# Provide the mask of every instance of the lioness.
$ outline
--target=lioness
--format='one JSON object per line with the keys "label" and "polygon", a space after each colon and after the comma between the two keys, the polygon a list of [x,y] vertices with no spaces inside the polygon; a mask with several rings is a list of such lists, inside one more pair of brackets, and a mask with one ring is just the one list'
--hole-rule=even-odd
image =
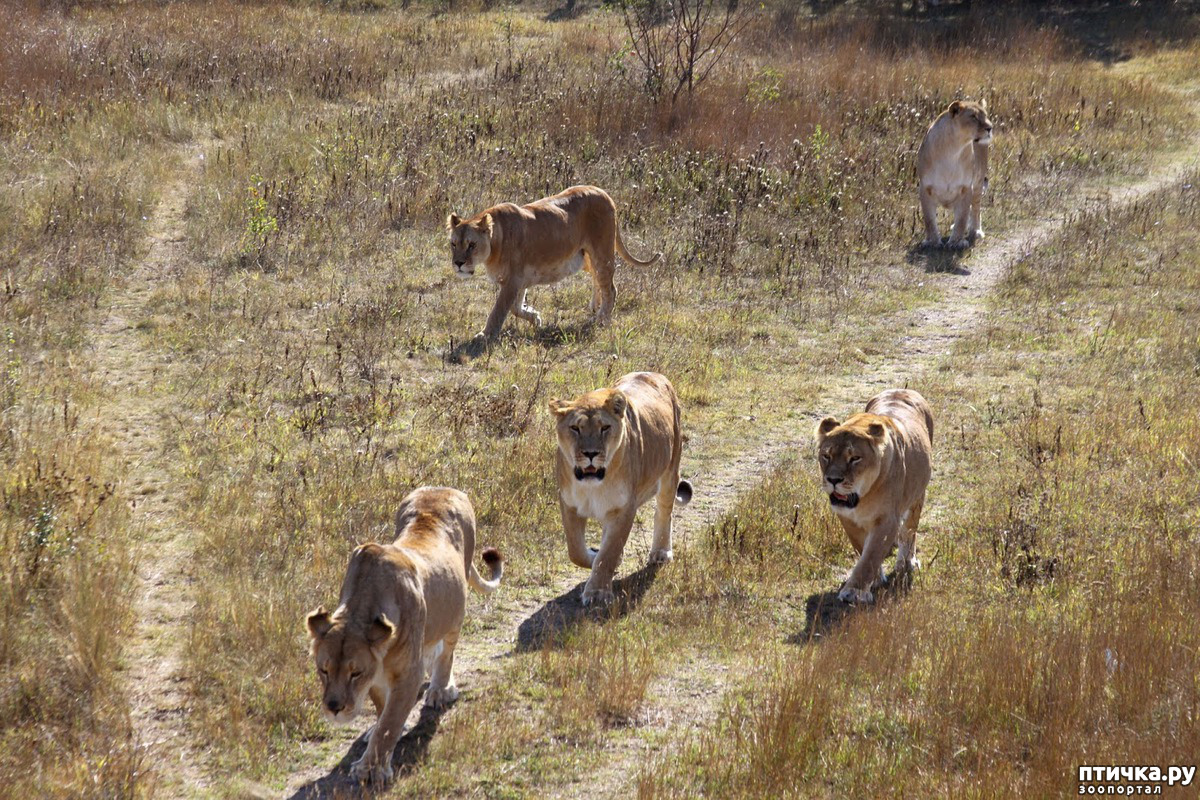
{"label": "lioness", "polygon": [[409,713],[415,703],[429,661],[433,661],[425,703],[437,709],[458,697],[452,673],[454,651],[464,617],[467,582],[478,591],[489,593],[499,587],[504,564],[498,551],[489,547],[481,553],[492,574],[485,581],[474,567],[475,515],[467,495],[455,489],[426,487],[415,490],[402,501],[396,516],[397,539],[391,544],[366,543],[352,553],[336,610],[330,615],[322,605],[306,617],[312,655],[323,686],[323,709],[328,720],[347,723],[362,709],[368,694],[378,715],[364,755],[350,767],[353,778],[381,783],[392,779],[391,756]]}
{"label": "lioness", "polygon": [[[609,603],[614,599],[611,585],[638,508],[652,496],[657,495],[650,563],[664,563],[672,560],[671,517],[675,501],[685,506],[693,494],[690,482],[679,480],[682,438],[680,406],[673,387],[663,375],[639,371],[620,377],[615,387],[595,390],[569,401],[551,400],[548,407],[557,418],[558,447],[556,465],[560,507],[569,557],[575,565],[593,570],[581,596],[584,605]],[[585,546],[585,528],[588,517],[600,520],[603,532],[599,550]]]}
{"label": "lioness", "polygon": [[823,476],[822,488],[828,492],[831,505],[860,558],[838,595],[843,602],[873,602],[872,586],[885,578],[881,564],[898,540],[896,573],[908,573],[920,567],[915,555],[915,537],[931,472],[930,462],[934,422],[929,405],[918,392],[896,388],[881,393],[869,400],[864,413],[853,414],[844,424],[829,416],[820,422],[817,429],[818,452]]}
{"label": "lioness", "polygon": [[956,249],[968,246],[968,236],[972,241],[983,237],[980,206],[982,196],[988,182],[988,161],[993,127],[987,115],[985,103],[954,101],[930,126],[918,151],[917,162],[920,202],[926,229],[925,246],[938,246],[942,244],[935,215],[939,206],[953,208],[954,223],[947,245]]}
{"label": "lioness", "polygon": [[469,278],[481,264],[499,288],[499,294],[485,326],[475,339],[488,341],[498,336],[510,309],[519,317],[540,326],[541,316],[525,303],[528,288],[556,282],[584,268],[593,276],[593,298],[590,306],[601,322],[609,321],[615,298],[614,275],[616,251],[629,263],[645,267],[658,260],[660,252],[643,262],[630,255],[621,236],[616,217],[616,207],[611,197],[601,188],[586,185],[572,187],[560,193],[522,206],[504,202],[465,220],[452,213],[448,219],[449,238],[455,275]]}

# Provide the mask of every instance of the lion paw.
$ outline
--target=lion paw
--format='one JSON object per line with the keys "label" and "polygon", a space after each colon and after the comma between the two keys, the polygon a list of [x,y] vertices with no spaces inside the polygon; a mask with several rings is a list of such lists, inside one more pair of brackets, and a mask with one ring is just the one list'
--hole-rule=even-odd
{"label": "lion paw", "polygon": [[432,708],[437,709],[444,708],[457,700],[459,696],[459,689],[452,683],[445,687],[438,689],[431,688],[427,690],[425,697],[425,705]]}
{"label": "lion paw", "polygon": [[920,569],[920,561],[915,557],[910,557],[906,559],[898,558],[895,567],[895,573],[900,574],[913,573]]}
{"label": "lion paw", "polygon": [[946,245],[947,248],[953,250],[962,250],[967,248],[970,243],[966,238],[951,238]]}
{"label": "lion paw", "polygon": [[649,554],[648,559],[648,563],[653,564],[663,564],[668,563],[673,560],[673,551],[670,549],[660,549],[653,549]]}
{"label": "lion paw", "polygon": [[349,773],[352,778],[358,781],[378,785],[386,784],[394,778],[394,772],[389,760],[379,764],[369,763],[367,753],[351,765]]}
{"label": "lion paw", "polygon": [[614,600],[615,596],[611,588],[593,589],[589,587],[585,587],[581,599],[582,605],[586,607],[591,606],[603,607],[611,604]]}
{"label": "lion paw", "polygon": [[862,589],[857,589],[849,587],[845,587],[839,592],[838,597],[840,601],[850,604],[857,605],[861,604],[868,605],[874,603],[874,595],[870,590]]}
{"label": "lion paw", "polygon": [[977,241],[985,238],[985,234],[982,228],[976,228],[972,235],[972,238]]}

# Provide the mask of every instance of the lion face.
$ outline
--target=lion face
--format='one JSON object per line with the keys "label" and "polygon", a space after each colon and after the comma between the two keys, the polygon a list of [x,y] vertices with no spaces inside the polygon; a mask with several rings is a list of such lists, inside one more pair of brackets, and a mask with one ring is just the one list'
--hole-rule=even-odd
{"label": "lion face", "polygon": [[550,409],[557,417],[557,434],[559,447],[568,464],[572,466],[575,479],[580,482],[602,482],[608,467],[625,442],[625,415],[627,400],[623,393],[614,389],[602,389],[584,395],[572,401],[550,400]]}
{"label": "lion face", "polygon": [[987,145],[991,144],[993,125],[988,117],[985,104],[972,102],[955,101],[950,106],[948,110],[965,137],[970,137],[976,144]]}
{"label": "lion face", "polygon": [[452,256],[453,268],[457,276],[467,278],[473,276],[477,265],[485,264],[491,254],[491,238],[493,230],[493,219],[489,213],[474,221],[464,221],[456,214],[451,214],[448,220],[449,240]]}
{"label": "lion face", "polygon": [[845,425],[830,417],[822,420],[817,431],[818,457],[822,472],[822,488],[828,495],[835,511],[842,509],[852,510],[857,506],[860,498],[870,490],[880,473],[881,451],[886,435],[885,426],[878,422],[859,422],[852,420]]}
{"label": "lion face", "polygon": [[339,724],[349,723],[364,706],[369,689],[375,682],[383,666],[383,657],[395,635],[395,627],[382,613],[364,630],[343,619],[335,620],[322,607],[311,613],[307,619],[315,665],[323,687],[322,710],[327,720]]}

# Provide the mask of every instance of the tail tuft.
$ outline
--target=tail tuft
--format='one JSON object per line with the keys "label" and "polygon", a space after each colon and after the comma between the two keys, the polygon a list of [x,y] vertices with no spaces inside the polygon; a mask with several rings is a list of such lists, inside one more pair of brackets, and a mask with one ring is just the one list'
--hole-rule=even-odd
{"label": "tail tuft", "polygon": [[681,480],[678,485],[676,492],[676,501],[682,506],[686,506],[691,500],[693,496],[693,488],[691,483],[686,480]]}
{"label": "tail tuft", "polygon": [[490,569],[490,575],[486,580],[479,575],[474,564],[468,564],[468,580],[472,587],[481,592],[486,593],[494,592],[500,585],[503,573],[503,557],[498,549],[491,547],[482,550],[480,556]]}

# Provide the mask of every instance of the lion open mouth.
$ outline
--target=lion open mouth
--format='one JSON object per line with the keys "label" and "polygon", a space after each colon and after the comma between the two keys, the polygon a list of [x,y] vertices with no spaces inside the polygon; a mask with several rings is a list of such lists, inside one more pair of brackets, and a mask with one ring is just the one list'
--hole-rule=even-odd
{"label": "lion open mouth", "polygon": [[843,495],[836,492],[830,492],[830,499],[831,505],[844,507],[852,509],[856,507],[859,501],[859,497],[857,493],[851,493],[848,495]]}
{"label": "lion open mouth", "polygon": [[589,479],[593,479],[599,481],[603,480],[605,473],[605,468],[602,467],[590,466],[583,468],[577,466],[574,470],[574,474],[577,480],[582,481]]}

